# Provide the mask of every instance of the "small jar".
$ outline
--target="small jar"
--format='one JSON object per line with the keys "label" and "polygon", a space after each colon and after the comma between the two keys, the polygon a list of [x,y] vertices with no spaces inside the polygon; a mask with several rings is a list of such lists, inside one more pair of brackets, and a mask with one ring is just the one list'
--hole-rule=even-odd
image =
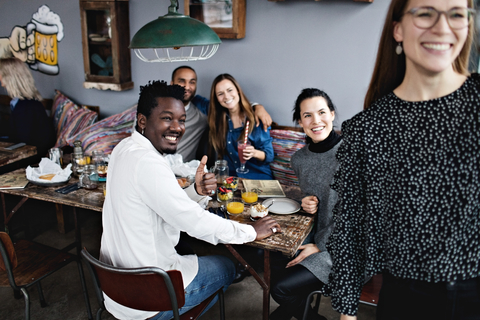
{"label": "small jar", "polygon": [[79,179],[80,186],[86,189],[96,189],[98,186],[98,178],[97,173],[95,167],[95,165],[86,165],[84,168],[82,173]]}
{"label": "small jar", "polygon": [[94,150],[92,156],[92,162],[95,166],[99,177],[103,178],[106,177],[107,173],[107,164],[105,160],[105,156],[103,151],[98,150]]}
{"label": "small jar", "polygon": [[214,171],[217,180],[217,184],[222,184],[224,179],[226,179],[229,175],[229,169],[228,164],[226,160],[218,160],[215,162]]}

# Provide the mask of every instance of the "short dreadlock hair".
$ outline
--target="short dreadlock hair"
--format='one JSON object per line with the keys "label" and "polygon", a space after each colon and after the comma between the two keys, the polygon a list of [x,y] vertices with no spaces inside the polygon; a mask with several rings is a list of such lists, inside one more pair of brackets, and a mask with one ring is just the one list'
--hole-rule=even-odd
{"label": "short dreadlock hair", "polygon": [[140,95],[137,108],[137,117],[141,113],[148,119],[151,114],[152,110],[158,105],[157,98],[162,97],[171,97],[176,99],[182,101],[185,93],[185,89],[181,86],[177,85],[169,85],[164,81],[154,80],[156,81],[149,81],[147,85],[140,87]]}

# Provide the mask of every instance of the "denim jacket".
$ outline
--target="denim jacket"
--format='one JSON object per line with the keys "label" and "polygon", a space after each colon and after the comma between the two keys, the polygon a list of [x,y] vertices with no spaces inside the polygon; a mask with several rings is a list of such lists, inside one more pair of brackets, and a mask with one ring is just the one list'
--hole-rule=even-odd
{"label": "denim jacket", "polygon": [[[253,158],[246,162],[246,168],[250,171],[246,174],[239,175],[243,178],[267,180],[274,178],[269,164],[274,160],[274,153],[272,143],[272,139],[270,136],[270,126],[266,132],[265,132],[261,123],[260,126],[254,128],[251,134],[249,135],[248,140],[255,149],[265,152],[265,160],[261,161]],[[230,175],[236,176],[237,174],[236,169],[240,167],[237,143],[244,127],[241,127],[234,129],[231,119],[227,115],[228,125],[228,129],[226,141],[227,144],[224,159],[228,161]]]}

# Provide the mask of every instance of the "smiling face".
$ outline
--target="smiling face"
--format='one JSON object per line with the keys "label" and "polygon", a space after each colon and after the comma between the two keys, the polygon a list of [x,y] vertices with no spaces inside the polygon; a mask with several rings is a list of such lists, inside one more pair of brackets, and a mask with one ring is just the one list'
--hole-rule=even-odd
{"label": "smiling face", "polygon": [[300,105],[300,119],[297,121],[307,135],[315,144],[326,139],[333,129],[333,123],[335,116],[335,112],[330,110],[324,97],[314,97],[303,100]]}
{"label": "smiling face", "polygon": [[147,119],[142,113],[138,114],[138,125],[142,131],[144,129],[144,136],[150,141],[157,151],[163,154],[171,154],[175,153],[179,142],[185,131],[185,123],[186,115],[184,106],[181,101],[171,97],[161,97],[157,99],[158,105],[152,109],[150,116]]}
{"label": "smiling face", "polygon": [[240,100],[238,91],[236,87],[232,81],[226,79],[219,82],[215,87],[215,94],[217,99],[221,106],[229,110],[229,112],[236,112],[239,108],[239,104]]}
{"label": "smiling face", "polygon": [[[465,43],[468,33],[468,27],[461,29],[455,30],[450,27],[447,20],[446,15],[442,14],[436,24],[432,27],[428,29],[422,29],[415,26],[413,22],[413,16],[405,13],[400,22],[395,23],[394,30],[394,37],[397,42],[402,42],[403,49],[406,57],[406,62],[407,70],[415,70],[420,73],[425,74],[437,74],[445,71],[449,71],[453,70],[452,64],[460,53]],[[467,0],[410,0],[405,10],[406,13],[413,8],[424,7],[432,7],[439,11],[447,11],[451,9],[460,7],[467,8]]]}
{"label": "smiling face", "polygon": [[185,94],[183,100],[185,106],[195,97],[197,85],[197,77],[195,72],[190,69],[186,68],[181,68],[176,71],[173,79],[171,84],[176,84],[181,86],[185,88]]}

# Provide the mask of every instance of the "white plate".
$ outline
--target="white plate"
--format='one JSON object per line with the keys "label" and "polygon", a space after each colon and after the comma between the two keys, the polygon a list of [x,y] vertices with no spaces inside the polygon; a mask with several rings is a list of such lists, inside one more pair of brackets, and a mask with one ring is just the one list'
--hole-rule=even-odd
{"label": "white plate", "polygon": [[278,214],[291,214],[299,211],[301,207],[297,202],[291,199],[287,198],[270,198],[265,200],[264,200],[262,204],[266,206],[270,205],[273,200],[273,204],[269,207],[269,212],[275,213]]}
{"label": "white plate", "polygon": [[64,185],[65,184],[70,180],[70,177],[68,177],[68,179],[61,181],[52,182],[47,180],[43,181],[33,180],[31,180],[27,178],[27,180],[33,184],[41,186],[51,187]]}

